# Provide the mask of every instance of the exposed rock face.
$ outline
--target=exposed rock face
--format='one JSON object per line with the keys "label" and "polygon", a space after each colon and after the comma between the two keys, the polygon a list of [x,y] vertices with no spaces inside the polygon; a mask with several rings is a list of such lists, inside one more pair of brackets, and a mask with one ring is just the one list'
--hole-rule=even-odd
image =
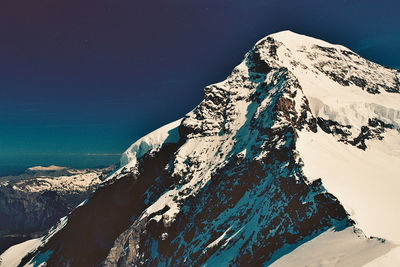
{"label": "exposed rock face", "polygon": [[0,184],[0,224],[2,251],[6,249],[13,244],[20,242],[24,240],[42,235],[62,217],[66,215],[89,196],[95,190],[107,173],[111,172],[112,168],[99,169],[93,170],[77,170],[64,168],[60,168],[55,171],[28,170],[22,175],[10,177],[2,177]]}
{"label": "exposed rock face", "polygon": [[[399,129],[400,113],[394,106],[381,106],[382,102],[366,103],[360,110],[344,102],[340,108],[324,95],[325,90],[335,97],[336,89],[346,97],[356,90],[368,98],[399,93],[398,72],[367,61],[346,48],[288,32],[269,36],[259,41],[225,81],[205,87],[203,101],[179,123],[150,134],[144,143],[135,143],[123,157],[123,166],[106,180],[86,204],[72,212],[66,225],[51,238],[22,259],[22,264],[46,261],[49,266],[197,266],[205,264],[210,266],[233,265],[238,266],[267,265],[309,240],[329,229],[353,228],[354,222],[337,198],[326,190],[321,179],[310,179],[304,174],[302,156],[297,149],[299,132],[326,134],[349,146],[367,149],[366,141],[383,138],[385,131]],[[179,132],[179,139],[170,138]],[[361,114],[362,110],[373,110]]]}
{"label": "exposed rock face", "polygon": [[376,139],[381,140],[384,138],[382,134],[384,133],[386,129],[392,129],[395,127],[391,124],[388,124],[376,118],[368,119],[368,125],[362,126],[360,133],[356,137],[352,137],[351,126],[349,125],[342,125],[335,121],[318,118],[317,122],[320,127],[324,132],[337,136],[339,139],[339,141],[356,146],[358,148],[365,150],[367,147],[365,141],[367,140]]}

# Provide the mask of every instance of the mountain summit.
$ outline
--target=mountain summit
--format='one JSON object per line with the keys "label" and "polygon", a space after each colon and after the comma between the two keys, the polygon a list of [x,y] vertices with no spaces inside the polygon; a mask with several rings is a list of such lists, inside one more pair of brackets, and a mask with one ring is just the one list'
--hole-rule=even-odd
{"label": "mountain summit", "polygon": [[364,59],[347,48],[288,31],[284,31],[264,37],[246,54],[244,59],[224,81],[206,86],[202,102],[184,117],[153,132],[135,142],[123,155],[120,166],[86,202],[61,221],[42,239],[12,247],[1,256],[4,262],[12,258],[20,260],[20,265],[75,266],[229,266],[269,266],[365,266],[388,266],[396,264],[400,254],[396,244],[400,244],[400,231],[398,225],[400,196],[397,192],[400,183],[396,166],[400,166],[400,71],[384,67]]}

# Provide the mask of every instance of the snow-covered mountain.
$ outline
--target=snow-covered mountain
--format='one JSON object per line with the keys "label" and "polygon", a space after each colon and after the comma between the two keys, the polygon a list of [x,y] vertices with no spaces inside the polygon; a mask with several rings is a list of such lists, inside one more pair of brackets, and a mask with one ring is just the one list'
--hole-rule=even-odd
{"label": "snow-covered mountain", "polygon": [[400,71],[383,67],[362,58],[347,48],[288,31],[284,31],[264,37],[254,46],[225,81],[205,87],[203,101],[183,118],[165,126],[138,140],[123,155],[120,168],[106,179],[90,200],[61,221],[47,236],[12,247],[1,256],[4,262],[18,262],[22,265],[35,266],[45,263],[49,266],[199,266],[247,266],[252,264],[259,266],[394,266],[400,265],[400,231],[398,226],[400,195],[396,193],[400,183],[397,167],[400,163]]}

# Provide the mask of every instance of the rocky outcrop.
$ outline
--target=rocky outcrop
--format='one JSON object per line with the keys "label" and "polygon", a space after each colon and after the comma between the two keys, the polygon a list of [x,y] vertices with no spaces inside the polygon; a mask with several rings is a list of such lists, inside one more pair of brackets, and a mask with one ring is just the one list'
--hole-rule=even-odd
{"label": "rocky outcrop", "polygon": [[338,137],[340,142],[342,142],[353,145],[363,150],[367,148],[365,141],[374,139],[383,140],[383,133],[388,129],[394,129],[394,126],[392,124],[388,124],[376,118],[368,119],[368,124],[361,127],[360,133],[354,137],[350,125],[342,125],[335,121],[330,120],[326,120],[322,118],[317,118],[318,124],[323,131],[329,134],[334,135]]}

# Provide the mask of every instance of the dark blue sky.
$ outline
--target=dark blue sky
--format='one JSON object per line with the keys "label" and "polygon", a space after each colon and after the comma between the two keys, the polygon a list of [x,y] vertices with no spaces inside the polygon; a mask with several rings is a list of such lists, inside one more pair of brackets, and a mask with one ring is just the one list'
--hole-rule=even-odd
{"label": "dark blue sky", "polygon": [[90,165],[116,160],[118,156],[112,155],[106,160],[101,154],[119,154],[137,138],[158,127],[182,116],[201,101],[202,89],[205,85],[223,80],[257,40],[268,34],[287,29],[344,45],[373,61],[393,67],[400,66],[400,36],[399,1],[306,1],[250,0],[246,1],[176,0],[143,1],[127,0],[1,0],[0,5],[0,161],[0,165],[16,165],[24,162],[50,164]]}

